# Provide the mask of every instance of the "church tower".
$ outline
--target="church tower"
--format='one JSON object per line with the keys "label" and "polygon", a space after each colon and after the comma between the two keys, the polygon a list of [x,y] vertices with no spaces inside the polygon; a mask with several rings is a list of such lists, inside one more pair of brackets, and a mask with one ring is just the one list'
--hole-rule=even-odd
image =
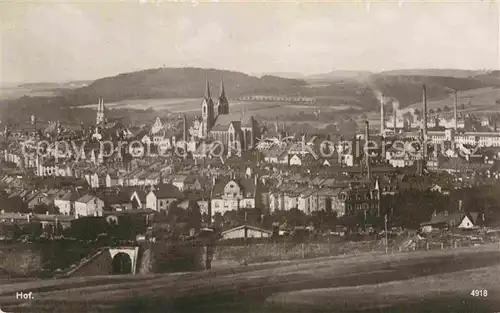
{"label": "church tower", "polygon": [[209,83],[207,78],[206,82],[206,86],[205,95],[202,101],[202,136],[205,137],[207,136],[214,123],[214,104],[211,98],[210,93],[210,88]]}
{"label": "church tower", "polygon": [[224,115],[229,114],[229,104],[227,98],[225,94],[224,83],[222,79],[221,78],[220,92],[218,100],[216,106],[216,114],[219,115]]}
{"label": "church tower", "polygon": [[97,125],[105,122],[105,110],[104,103],[102,98],[99,98],[98,106],[98,110],[96,118],[96,123]]}

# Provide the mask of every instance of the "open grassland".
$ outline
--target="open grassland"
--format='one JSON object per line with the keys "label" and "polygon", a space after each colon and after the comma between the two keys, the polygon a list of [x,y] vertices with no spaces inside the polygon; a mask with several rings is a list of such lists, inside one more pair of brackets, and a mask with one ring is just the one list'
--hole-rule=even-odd
{"label": "open grassland", "polygon": [[[37,298],[29,303],[29,312],[96,312],[98,307],[107,312],[192,312],[211,311],[240,312],[243,307],[247,313],[250,307],[256,312],[267,310],[274,312],[288,312],[292,308],[303,308],[307,313],[316,310],[323,312],[353,312],[381,307],[392,307],[417,302],[421,304],[439,300],[451,303],[465,299],[489,307],[499,303],[500,252],[498,243],[479,247],[450,250],[401,253],[390,255],[375,253],[354,256],[330,257],[307,260],[273,262],[240,267],[188,273],[135,276],[90,277],[2,284],[0,288],[0,301],[7,310],[18,311],[28,304],[24,301],[14,299],[17,291],[34,292]],[[474,299],[470,294],[471,289],[488,289],[488,297]],[[405,310],[403,312],[423,312],[423,310]]]}

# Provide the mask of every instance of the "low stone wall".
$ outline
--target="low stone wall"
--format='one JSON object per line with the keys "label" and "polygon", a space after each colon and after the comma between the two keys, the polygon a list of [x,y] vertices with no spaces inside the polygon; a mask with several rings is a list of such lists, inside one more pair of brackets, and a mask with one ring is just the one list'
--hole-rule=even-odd
{"label": "low stone wall", "polygon": [[8,245],[0,246],[0,267],[5,275],[20,276],[24,276],[41,270],[43,264],[42,255],[43,254],[40,248],[32,245],[20,244]]}
{"label": "low stone wall", "polygon": [[11,274],[11,276],[33,276],[46,275],[56,271],[68,269],[72,264],[76,264],[85,257],[89,256],[89,254],[97,248],[72,241],[45,241],[47,242],[23,243],[16,243],[0,245],[0,267],[3,271]]}
{"label": "low stone wall", "polygon": [[146,273],[150,272],[159,273],[190,271],[201,270],[204,268],[203,249],[201,246],[186,244],[153,243],[145,247],[144,253],[141,254],[141,259],[139,262],[139,272]]}
{"label": "low stone wall", "polygon": [[375,251],[383,251],[380,241],[371,241],[369,242],[356,242],[334,243],[302,243],[297,244],[289,243],[267,243],[255,244],[244,246],[236,246],[218,245],[215,250],[214,259],[214,266],[219,264],[244,263],[256,263],[272,261],[289,260],[311,258],[326,256],[333,256],[337,255],[361,253]]}
{"label": "low stone wall", "polygon": [[108,275],[112,274],[112,262],[110,254],[107,250],[103,250],[103,251],[95,255],[86,262],[83,262],[81,265],[67,276],[76,277],[91,276]]}

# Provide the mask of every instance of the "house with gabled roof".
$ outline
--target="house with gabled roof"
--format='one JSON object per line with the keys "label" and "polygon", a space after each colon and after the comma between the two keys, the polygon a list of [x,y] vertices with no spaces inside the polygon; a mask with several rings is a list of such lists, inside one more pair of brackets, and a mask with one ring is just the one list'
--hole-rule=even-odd
{"label": "house with gabled roof", "polygon": [[276,148],[271,148],[271,149],[263,151],[261,152],[264,156],[264,160],[266,163],[281,164],[288,164],[288,153],[286,149]]}
{"label": "house with gabled roof", "polygon": [[429,232],[435,230],[439,230],[456,228],[463,229],[471,229],[475,228],[483,222],[484,216],[477,212],[459,212],[449,213],[446,211],[439,214],[434,214],[429,222],[422,223],[421,228],[423,232]]}
{"label": "house with gabled roof", "polygon": [[257,185],[258,183],[257,177],[253,178],[220,177],[215,183],[213,187],[211,204],[212,210],[212,214],[219,213],[223,214],[228,211],[237,210],[241,208],[255,208],[258,201]]}
{"label": "house with gabled roof", "polygon": [[75,202],[75,215],[79,217],[86,216],[102,216],[104,211],[104,201],[94,195],[90,194],[85,194],[77,199]]}
{"label": "house with gabled roof", "polygon": [[149,192],[146,197],[146,208],[151,209],[155,211],[163,211],[168,209],[171,204],[178,200],[183,199],[182,192],[178,188],[171,184],[162,184],[152,188]]}
{"label": "house with gabled roof", "polygon": [[59,213],[61,214],[68,215],[74,215],[75,213],[75,205],[74,207],[75,202],[80,196],[76,190],[61,190],[55,197],[54,201],[54,205],[59,209]]}

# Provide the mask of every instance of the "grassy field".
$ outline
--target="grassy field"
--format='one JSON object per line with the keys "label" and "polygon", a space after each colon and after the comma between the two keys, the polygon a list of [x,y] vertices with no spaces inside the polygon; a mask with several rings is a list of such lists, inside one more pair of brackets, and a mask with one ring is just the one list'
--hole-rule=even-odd
{"label": "grassy field", "polygon": [[[302,308],[306,312],[362,312],[383,307],[385,312],[422,312],[426,310],[412,310],[412,305],[428,305],[432,303],[463,305],[464,298],[478,308],[489,308],[491,313],[492,306],[500,304],[500,288],[498,281],[500,270],[500,253],[498,243],[479,247],[450,250],[401,253],[390,255],[375,253],[352,256],[330,257],[307,260],[287,261],[258,264],[245,267],[230,268],[201,272],[155,275],[71,278],[66,279],[0,284],[0,302],[5,310],[17,311],[27,305],[25,301],[16,300],[14,294],[19,291],[34,292],[37,298],[29,303],[29,312],[97,312],[98,307],[104,312],[263,312],[288,312],[292,309]],[[475,298],[469,295],[472,289],[488,289],[489,297]],[[463,312],[484,312],[480,310],[466,310]],[[455,310],[443,310],[437,312],[458,312]],[[407,306],[405,310],[390,310]]]}

